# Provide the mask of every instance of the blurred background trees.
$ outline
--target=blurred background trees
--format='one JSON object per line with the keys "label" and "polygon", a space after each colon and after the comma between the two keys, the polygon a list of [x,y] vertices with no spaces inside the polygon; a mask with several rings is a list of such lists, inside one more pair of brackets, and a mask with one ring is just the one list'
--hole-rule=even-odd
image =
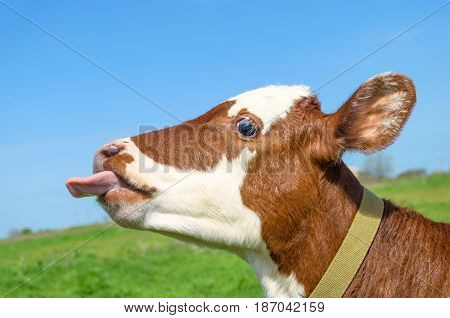
{"label": "blurred background trees", "polygon": [[358,173],[358,177],[363,183],[378,182],[382,181],[392,176],[392,170],[393,172],[392,163],[392,158],[380,153],[377,154],[369,155],[366,159],[362,168]]}

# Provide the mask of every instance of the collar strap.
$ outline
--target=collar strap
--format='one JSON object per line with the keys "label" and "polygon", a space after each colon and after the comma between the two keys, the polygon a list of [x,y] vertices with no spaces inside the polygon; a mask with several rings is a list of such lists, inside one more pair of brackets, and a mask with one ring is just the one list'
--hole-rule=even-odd
{"label": "collar strap", "polygon": [[337,298],[342,297],[355,276],[367,253],[373,241],[378,229],[383,214],[384,206],[384,202],[374,194],[365,188],[360,206],[346,235],[337,253],[321,279],[309,297],[312,298]]}

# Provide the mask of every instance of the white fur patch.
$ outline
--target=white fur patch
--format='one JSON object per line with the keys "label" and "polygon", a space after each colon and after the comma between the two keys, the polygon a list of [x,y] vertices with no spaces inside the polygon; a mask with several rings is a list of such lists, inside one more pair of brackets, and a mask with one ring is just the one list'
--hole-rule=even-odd
{"label": "white fur patch", "polygon": [[262,132],[263,134],[268,132],[272,124],[277,120],[285,118],[296,100],[311,96],[312,93],[308,86],[268,86],[261,88],[246,92],[235,97],[229,99],[229,101],[235,101],[235,104],[229,109],[228,114],[229,118],[235,116],[243,109],[247,109],[251,113],[259,117],[263,121],[264,125]]}
{"label": "white fur patch", "polygon": [[244,254],[243,258],[252,266],[256,273],[264,290],[266,297],[277,298],[301,298],[305,296],[304,286],[302,284],[298,283],[293,273],[288,276],[283,275],[279,272],[277,267],[270,257],[269,253],[267,251],[259,252],[249,251]]}
{"label": "white fur patch", "polygon": [[259,248],[264,244],[261,238],[260,227],[260,220],[256,214],[244,206],[241,197],[240,188],[246,174],[248,162],[254,157],[255,153],[245,148],[239,157],[230,162],[225,157],[213,168],[207,171],[183,170],[157,163],[152,159],[142,153],[131,140],[127,139],[126,153],[132,155],[135,161],[127,165],[126,173],[134,182],[158,189],[153,199],[149,200],[140,209],[144,216],[137,221],[137,227],[173,233],[202,240],[214,244],[247,248]]}

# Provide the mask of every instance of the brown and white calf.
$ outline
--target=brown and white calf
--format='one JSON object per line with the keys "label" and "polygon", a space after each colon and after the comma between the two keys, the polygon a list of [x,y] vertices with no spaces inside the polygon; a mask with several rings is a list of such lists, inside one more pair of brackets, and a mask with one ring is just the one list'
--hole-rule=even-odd
{"label": "brown and white calf", "polygon": [[[363,188],[340,158],[347,149],[368,153],[381,150],[393,142],[406,122],[415,103],[415,89],[411,79],[399,74],[387,73],[373,77],[361,85],[338,111],[332,114],[323,114],[317,97],[305,86],[270,86],[247,92],[227,100],[196,119],[168,128],[114,141],[102,147],[95,156],[93,177],[69,179],[67,185],[73,196],[95,195],[114,221],[123,226],[154,231],[183,240],[199,242],[234,252],[248,262],[256,272],[268,297],[308,297],[330,264],[346,234],[362,198]],[[400,208],[385,199],[382,221],[371,248],[344,296],[351,297],[422,297],[449,296],[449,253],[450,233],[448,224],[435,223],[405,208]]]}

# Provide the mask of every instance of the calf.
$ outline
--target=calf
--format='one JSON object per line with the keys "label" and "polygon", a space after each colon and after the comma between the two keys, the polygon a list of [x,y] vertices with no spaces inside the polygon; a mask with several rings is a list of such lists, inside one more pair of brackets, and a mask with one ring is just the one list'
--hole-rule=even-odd
{"label": "calf", "polygon": [[[409,117],[416,100],[414,85],[410,79],[400,74],[387,73],[373,77],[361,85],[338,111],[332,114],[323,114],[317,98],[307,86],[270,86],[247,92],[227,100],[196,119],[168,128],[114,141],[100,148],[94,158],[94,175],[86,178],[70,178],[66,185],[74,196],[97,195],[100,203],[115,222],[126,227],[149,230],[184,240],[203,243],[235,253],[253,266],[267,297],[308,297],[324,274],[342,243],[362,200],[363,187],[340,158],[347,149],[368,153],[382,150],[393,142]],[[424,297],[449,296],[449,252],[450,232],[448,224],[435,223],[408,209],[399,207],[384,199],[384,211],[378,231],[369,250],[344,295],[348,297]]]}

